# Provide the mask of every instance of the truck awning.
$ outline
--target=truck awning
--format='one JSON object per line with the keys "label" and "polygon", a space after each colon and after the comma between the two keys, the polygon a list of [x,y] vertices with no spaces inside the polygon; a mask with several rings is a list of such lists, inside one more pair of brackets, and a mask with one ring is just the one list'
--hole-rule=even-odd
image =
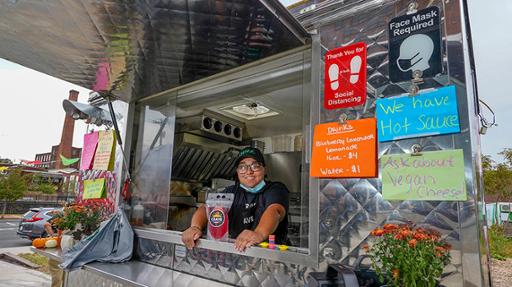
{"label": "truck awning", "polygon": [[143,0],[122,1],[102,0],[50,0],[44,1],[10,0],[0,2],[0,57],[38,71],[92,90],[109,93],[125,101],[131,101],[163,91],[278,53],[303,45],[309,36],[304,29],[277,0],[161,0],[157,1]]}

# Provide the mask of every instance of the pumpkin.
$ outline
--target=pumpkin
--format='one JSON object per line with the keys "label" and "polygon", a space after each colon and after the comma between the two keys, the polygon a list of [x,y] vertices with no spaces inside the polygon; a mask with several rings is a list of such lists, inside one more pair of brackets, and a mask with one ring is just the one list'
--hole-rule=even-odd
{"label": "pumpkin", "polygon": [[56,239],[52,238],[48,238],[50,239],[46,240],[45,245],[46,248],[53,248],[57,247],[58,243]]}
{"label": "pumpkin", "polygon": [[37,248],[44,248],[45,246],[46,240],[48,239],[44,238],[37,238],[32,241],[32,245]]}

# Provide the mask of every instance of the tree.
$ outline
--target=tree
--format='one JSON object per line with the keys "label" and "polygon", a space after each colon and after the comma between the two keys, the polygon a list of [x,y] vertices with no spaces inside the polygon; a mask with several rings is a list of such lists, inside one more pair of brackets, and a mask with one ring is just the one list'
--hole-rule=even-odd
{"label": "tree", "polygon": [[54,194],[56,191],[56,187],[54,185],[47,183],[41,183],[40,185],[39,183],[37,190],[43,193],[44,194]]}
{"label": "tree", "polygon": [[[496,196],[496,203],[506,199],[507,200],[512,197],[512,149],[507,148],[502,151],[503,152],[497,153],[505,157],[505,162],[497,164],[493,161],[491,157],[487,155],[482,156],[482,163],[484,182],[484,188],[486,194]],[[495,214],[495,218],[500,215]]]}
{"label": "tree", "polygon": [[7,205],[9,202],[13,202],[21,198],[27,190],[27,185],[25,177],[22,175],[20,170],[12,170],[6,175],[0,177],[0,200],[4,202],[3,208],[2,215],[5,215]]}
{"label": "tree", "polygon": [[54,194],[56,191],[56,186],[50,183],[49,183],[48,179],[38,174],[36,174],[32,176],[31,183],[28,187],[28,190],[38,192],[40,192],[44,194]]}
{"label": "tree", "polygon": [[12,164],[12,161],[10,159],[4,158],[0,158],[0,163],[3,164]]}
{"label": "tree", "polygon": [[482,158],[482,167],[485,173],[486,170],[491,170],[495,164],[495,163],[491,156],[489,155],[483,155]]}
{"label": "tree", "polygon": [[505,162],[511,169],[512,167],[512,148],[504,148],[503,151],[499,152],[498,154],[503,156],[505,160]]}

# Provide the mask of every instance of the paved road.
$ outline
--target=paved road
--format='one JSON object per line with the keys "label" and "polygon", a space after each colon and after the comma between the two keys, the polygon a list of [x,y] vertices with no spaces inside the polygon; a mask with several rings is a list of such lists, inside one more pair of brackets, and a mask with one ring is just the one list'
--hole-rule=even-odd
{"label": "paved road", "polygon": [[16,232],[19,223],[19,219],[2,219],[0,222],[0,248],[18,247],[25,246],[31,246],[31,241],[24,239],[19,238]]}

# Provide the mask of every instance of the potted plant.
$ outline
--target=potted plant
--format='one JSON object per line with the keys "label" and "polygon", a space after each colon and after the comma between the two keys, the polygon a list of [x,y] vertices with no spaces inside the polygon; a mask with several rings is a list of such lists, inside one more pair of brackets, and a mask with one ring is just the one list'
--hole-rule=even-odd
{"label": "potted plant", "polygon": [[79,204],[75,204],[69,205],[63,208],[63,212],[53,219],[53,224],[59,229],[64,231],[64,234],[72,234],[75,240],[80,240],[83,236],[87,236],[93,233],[97,229],[98,229],[101,222],[106,219],[101,205],[92,203],[87,205]]}
{"label": "potted plant", "polygon": [[386,224],[381,228],[377,228],[370,233],[375,239],[372,245],[364,246],[372,261],[372,266],[378,275],[381,282],[386,282],[388,286],[419,287],[432,287],[436,286],[444,268],[450,261],[450,253],[451,246],[443,240],[438,232],[417,227],[410,224],[400,225],[390,224]]}

